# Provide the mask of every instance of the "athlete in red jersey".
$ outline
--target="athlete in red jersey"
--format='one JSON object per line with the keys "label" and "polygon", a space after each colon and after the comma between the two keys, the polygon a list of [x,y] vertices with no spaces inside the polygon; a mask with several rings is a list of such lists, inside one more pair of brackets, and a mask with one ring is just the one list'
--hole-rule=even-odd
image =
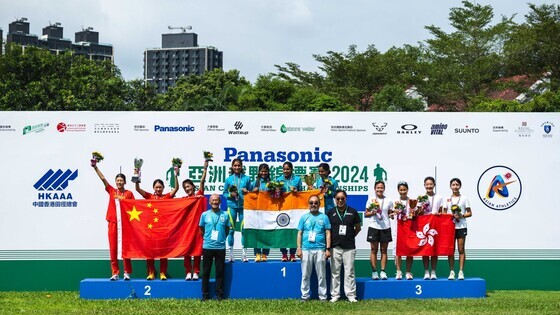
{"label": "athlete in red jersey", "polygon": [[[195,192],[196,187],[191,179],[187,179],[182,182],[182,185],[186,194],[185,198],[200,198],[204,196],[204,187],[206,175],[207,173],[208,161],[204,161],[204,168],[200,183],[199,189]],[[184,263],[185,271],[186,275],[185,280],[198,280],[199,278],[201,256],[192,256],[194,263],[194,267],[191,263],[191,255],[185,255],[184,259]],[[200,221],[200,213],[194,221]]]}
{"label": "athlete in red jersey", "polygon": [[[116,189],[110,185],[102,173],[97,167],[96,163],[92,163],[92,166],[103,183],[107,192],[109,195],[109,201],[106,215],[106,219],[108,223],[108,234],[110,255],[110,259],[112,275],[110,280],[114,281],[119,279],[119,267],[117,255],[118,255],[118,240],[117,219],[115,199],[135,199],[133,194],[131,191],[125,190],[124,186],[126,183],[126,178],[124,174],[117,174],[115,179]],[[130,276],[132,273],[131,259],[124,259],[124,274],[123,276],[124,280],[130,280]]]}
{"label": "athlete in red jersey", "polygon": [[[154,194],[149,193],[140,188],[140,183],[136,182],[136,191],[146,199],[171,199],[175,197],[175,195],[179,188],[178,185],[178,179],[177,168],[175,171],[175,186],[172,191],[166,194],[163,194],[164,186],[164,182],[160,179],[156,179],[153,183]],[[160,258],[160,280],[167,280],[167,276],[168,258]],[[148,273],[147,280],[154,280],[156,271],[155,268],[155,263],[154,259],[147,259],[147,267]]]}

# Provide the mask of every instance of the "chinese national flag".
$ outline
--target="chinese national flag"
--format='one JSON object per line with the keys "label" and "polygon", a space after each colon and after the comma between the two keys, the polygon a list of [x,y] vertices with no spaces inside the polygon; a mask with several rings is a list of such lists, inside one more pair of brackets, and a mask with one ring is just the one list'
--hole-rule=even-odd
{"label": "chinese national flag", "polygon": [[451,215],[447,214],[441,215],[422,215],[417,217],[413,220],[402,221],[398,220],[397,237],[397,255],[402,256],[446,256],[454,254],[454,245],[455,225]]}
{"label": "chinese national flag", "polygon": [[199,233],[199,222],[201,214],[205,210],[206,198],[179,198],[177,199],[151,200],[134,200],[126,199],[120,200],[120,218],[119,223],[122,235],[120,246],[123,258],[167,258],[178,257],[187,255],[198,256],[202,255],[202,238]]}

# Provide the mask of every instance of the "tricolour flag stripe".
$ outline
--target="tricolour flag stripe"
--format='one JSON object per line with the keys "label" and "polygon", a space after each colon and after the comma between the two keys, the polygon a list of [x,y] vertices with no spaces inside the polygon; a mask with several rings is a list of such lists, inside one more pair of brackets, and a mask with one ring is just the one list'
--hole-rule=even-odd
{"label": "tricolour flag stripe", "polygon": [[[245,195],[244,200],[244,246],[250,248],[291,248],[296,247],[297,228],[300,218],[305,214],[309,212],[308,201],[309,197],[313,195],[319,195],[319,190],[313,190],[304,192],[288,193],[279,198],[272,198],[268,192],[256,192]],[[324,203],[321,195],[321,206],[320,211],[324,210]]]}

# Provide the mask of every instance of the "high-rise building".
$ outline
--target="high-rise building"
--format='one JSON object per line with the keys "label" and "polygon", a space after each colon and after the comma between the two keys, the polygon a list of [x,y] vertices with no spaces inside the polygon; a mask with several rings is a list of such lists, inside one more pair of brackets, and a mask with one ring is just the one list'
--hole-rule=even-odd
{"label": "high-rise building", "polygon": [[113,48],[111,44],[101,43],[99,41],[99,33],[94,31],[92,27],[89,27],[79,32],[75,32],[75,42],[73,45],[73,49],[76,55],[83,55],[93,60],[113,60]]}
{"label": "high-rise building", "polygon": [[177,80],[182,76],[194,74],[199,75],[217,68],[223,68],[223,53],[213,46],[203,47],[198,47],[198,35],[195,33],[187,33],[190,27],[182,28],[182,33],[162,34],[162,47],[158,48],[146,49],[144,53],[144,79],[146,83],[156,84],[159,92],[165,92],[169,87],[174,86]]}
{"label": "high-rise building", "polygon": [[75,33],[75,44],[69,39],[63,38],[63,28],[59,22],[44,27],[40,38],[36,35],[30,33],[30,25],[24,17],[9,24],[9,28],[7,36],[7,43],[17,43],[23,47],[32,46],[47,49],[53,53],[58,54],[62,52],[69,51],[76,55],[82,55],[91,60],[113,60],[113,49],[112,45],[99,43],[99,33],[94,31],[92,27],[87,28]]}

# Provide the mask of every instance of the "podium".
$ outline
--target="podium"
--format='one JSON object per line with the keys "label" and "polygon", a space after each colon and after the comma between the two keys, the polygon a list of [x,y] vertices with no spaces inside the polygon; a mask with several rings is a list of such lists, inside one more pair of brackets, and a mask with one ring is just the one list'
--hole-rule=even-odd
{"label": "podium", "polygon": [[[273,261],[257,263],[253,262],[244,263],[238,261],[225,264],[225,273],[224,294],[226,298],[235,299],[299,299],[301,295],[301,263]],[[396,280],[392,278],[385,280],[373,280],[369,278],[356,278],[358,300],[369,299],[403,299],[416,298],[420,299],[439,298],[482,298],[486,296],[486,283],[484,279],[472,278],[451,281],[446,279],[430,280],[415,279],[411,280]],[[182,299],[187,298],[200,299],[202,294],[201,281],[187,281],[181,279],[155,280],[149,281],[141,279],[111,281],[107,279],[83,279],[80,284],[80,298],[87,299],[178,298]],[[312,298],[317,298],[317,281],[314,273],[311,278]],[[210,279],[210,296],[215,297],[215,280]],[[327,284],[330,292],[330,268],[327,262]]]}

